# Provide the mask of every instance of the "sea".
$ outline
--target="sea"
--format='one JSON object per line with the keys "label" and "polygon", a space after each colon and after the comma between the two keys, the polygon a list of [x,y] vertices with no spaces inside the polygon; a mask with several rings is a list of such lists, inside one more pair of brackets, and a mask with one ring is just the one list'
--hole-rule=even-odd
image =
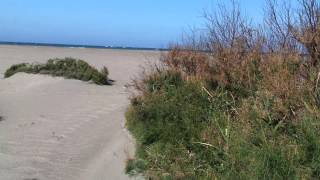
{"label": "sea", "polygon": [[158,48],[154,48],[136,47],[129,47],[111,46],[106,46],[88,45],[84,45],[66,44],[62,44],[46,43],[42,43],[24,42],[12,42],[0,41],[0,45],[10,45],[29,46],[41,46],[56,47],[75,48],[87,48],[104,49],[108,49],[127,50],[134,50],[159,51],[167,51],[170,49]]}

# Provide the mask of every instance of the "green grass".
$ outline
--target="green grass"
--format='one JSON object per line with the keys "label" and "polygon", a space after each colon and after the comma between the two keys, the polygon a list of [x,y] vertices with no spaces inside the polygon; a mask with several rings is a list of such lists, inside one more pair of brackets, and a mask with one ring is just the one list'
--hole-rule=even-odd
{"label": "green grass", "polygon": [[235,90],[221,87],[209,88],[205,81],[195,81],[185,80],[179,72],[163,70],[149,75],[142,81],[143,89],[140,88],[141,94],[131,99],[131,105],[126,114],[128,128],[137,140],[136,160],[129,160],[126,172],[131,175],[143,173],[147,178],[154,179],[273,179],[320,179],[320,131],[319,110],[313,100],[308,97],[299,111],[299,115],[296,114],[296,120],[282,121],[283,116],[279,111],[277,97],[260,92],[255,88],[245,96],[232,94]]}
{"label": "green grass", "polygon": [[[127,174],[142,174],[148,179],[180,179],[187,180],[218,179],[255,180],[320,179],[320,89],[319,57],[314,51],[320,44],[319,39],[309,37],[318,37],[320,26],[307,23],[305,19],[317,19],[315,11],[319,12],[318,1],[302,0],[295,9],[280,7],[285,4],[269,1],[265,6],[267,23],[253,25],[242,13],[238,1],[230,1],[231,9],[223,3],[217,6],[218,12],[206,12],[204,16],[206,26],[196,33],[192,32],[182,43],[175,45],[161,57],[161,61],[133,83],[137,94],[131,100],[131,105],[126,113],[127,126],[137,141],[136,158],[128,161]],[[288,19],[286,14],[297,14]]]}
{"label": "green grass", "polygon": [[84,81],[91,81],[96,84],[103,85],[107,85],[111,82],[108,78],[109,73],[107,68],[105,66],[100,72],[95,68],[91,66],[86,62],[82,60],[79,60],[71,58],[66,58],[62,59],[52,59],[48,60],[46,64],[32,64],[24,63],[13,65],[5,71],[4,77],[7,78],[19,72],[22,72],[36,74],[46,74],[54,76],[59,76],[64,77],[68,79],[76,79]]}

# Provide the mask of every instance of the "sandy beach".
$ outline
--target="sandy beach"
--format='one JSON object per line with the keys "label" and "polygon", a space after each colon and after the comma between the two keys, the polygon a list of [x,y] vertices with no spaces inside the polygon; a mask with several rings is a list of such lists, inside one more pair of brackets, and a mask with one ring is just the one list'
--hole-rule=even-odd
{"label": "sandy beach", "polygon": [[[49,180],[113,180],[128,179],[124,172],[126,158],[133,157],[134,149],[133,140],[124,126],[125,120],[124,114],[129,103],[128,97],[129,93],[125,86],[134,76],[138,75],[146,61],[152,61],[158,59],[160,53],[153,51],[136,51],[97,49],[74,48],[39,47],[32,46],[14,46],[0,45],[0,115],[5,118],[0,123],[0,180],[22,180],[26,179]],[[24,62],[45,62],[48,58],[59,58],[70,57],[84,59],[90,64],[98,68],[105,66],[109,69],[111,79],[115,80],[115,84],[111,86],[100,86],[77,80],[71,80],[58,77],[52,77],[44,75],[35,75],[20,73],[3,80],[3,72],[13,64]]]}

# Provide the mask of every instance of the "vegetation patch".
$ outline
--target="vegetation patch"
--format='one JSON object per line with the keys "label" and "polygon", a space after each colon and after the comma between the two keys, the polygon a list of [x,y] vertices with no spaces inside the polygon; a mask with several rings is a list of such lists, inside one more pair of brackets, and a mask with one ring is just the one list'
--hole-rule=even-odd
{"label": "vegetation patch", "polygon": [[66,58],[62,59],[52,59],[48,60],[46,64],[34,64],[24,63],[13,65],[5,71],[4,77],[7,78],[19,72],[22,72],[36,74],[46,74],[54,76],[59,76],[64,77],[70,79],[76,79],[84,81],[91,81],[99,85],[107,85],[111,84],[111,80],[108,77],[109,73],[107,68],[105,66],[100,72],[95,68],[91,66],[86,62],[82,60],[79,60],[71,58]]}
{"label": "vegetation patch", "polygon": [[[270,22],[270,34],[265,35],[260,30],[250,26],[242,18],[239,10],[235,4],[232,12],[222,9],[222,16],[216,15],[207,15],[208,20],[207,33],[199,41],[192,39],[190,43],[179,45],[163,56],[160,65],[153,65],[150,72],[137,79],[133,83],[137,93],[131,98],[131,105],[126,114],[126,125],[137,141],[136,158],[128,161],[127,173],[131,175],[142,173],[147,179],[279,179],[320,179],[320,80],[318,52],[312,48],[319,48],[320,40],[316,38],[312,42],[315,47],[305,46],[306,42],[294,37],[299,34],[314,33],[312,37],[318,37],[320,23],[310,27],[305,16],[312,16],[320,13],[320,5],[314,0],[307,1],[301,0],[302,4],[297,21],[302,21],[301,26],[292,22],[285,28],[283,23],[271,24],[286,16],[277,17],[274,1],[268,1],[271,13]],[[286,36],[271,28],[284,28],[278,29],[290,35]]]}
{"label": "vegetation patch", "polygon": [[137,140],[137,146],[136,159],[128,161],[127,173],[132,175],[142,173],[147,177],[153,179],[210,179],[214,178],[223,179],[300,179],[319,178],[320,156],[320,131],[319,117],[320,111],[312,96],[306,96],[295,102],[295,96],[283,99],[272,90],[266,90],[263,85],[257,85],[258,90],[251,90],[248,96],[237,95],[231,90],[220,86],[213,89],[204,81],[196,81],[183,79],[182,75],[176,72],[164,70],[150,75],[143,81],[144,89],[143,93],[131,99],[131,105],[126,114],[127,126]]}

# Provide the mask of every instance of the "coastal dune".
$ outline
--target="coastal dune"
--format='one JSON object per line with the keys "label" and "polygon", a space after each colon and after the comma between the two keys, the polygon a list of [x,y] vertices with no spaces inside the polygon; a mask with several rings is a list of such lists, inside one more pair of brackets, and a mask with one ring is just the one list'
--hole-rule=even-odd
{"label": "coastal dune", "polygon": [[[128,179],[124,172],[126,159],[134,156],[134,141],[125,128],[125,119],[124,114],[129,103],[129,92],[125,85],[141,71],[140,67],[148,61],[156,61],[161,54],[156,51],[138,51],[99,49],[16,46],[0,45],[0,116],[4,117],[0,124],[0,179],[9,180],[23,179],[80,180],[92,179],[96,180],[111,179]],[[44,62],[50,58],[63,58],[66,57],[79,58],[98,68],[105,66],[109,69],[111,79],[116,80],[113,86],[100,86],[85,82],[44,75],[38,75],[19,73],[7,79],[2,79],[4,71],[13,64],[24,62]]]}

